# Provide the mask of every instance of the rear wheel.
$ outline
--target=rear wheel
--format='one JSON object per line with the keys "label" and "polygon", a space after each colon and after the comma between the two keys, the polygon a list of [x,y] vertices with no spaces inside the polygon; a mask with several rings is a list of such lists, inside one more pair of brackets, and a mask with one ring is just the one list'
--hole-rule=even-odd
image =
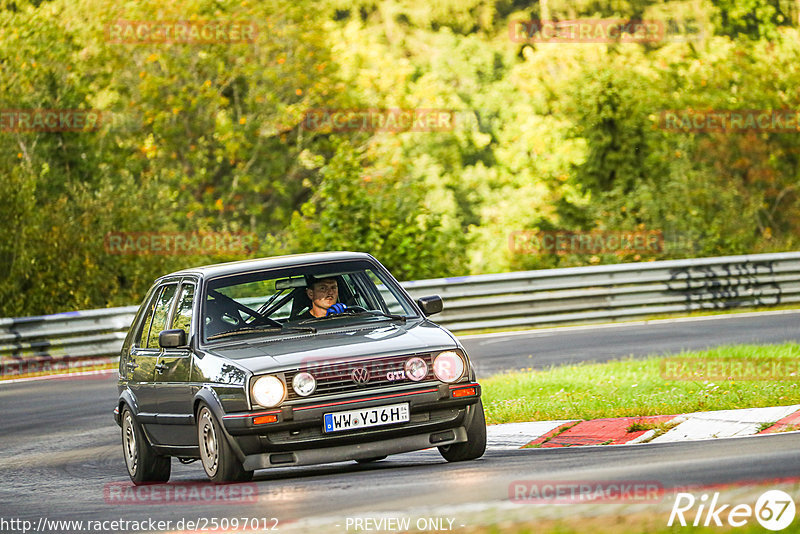
{"label": "rear wheel", "polygon": [[215,483],[245,481],[251,480],[253,476],[253,471],[245,471],[227,440],[218,422],[207,406],[202,406],[198,414],[198,442],[200,450],[200,457],[204,470],[211,481]]}
{"label": "rear wheel", "polygon": [[471,420],[467,428],[467,442],[453,444],[445,446],[439,447],[440,454],[449,462],[463,461],[476,459],[480,457],[484,454],[486,446],[486,428],[484,412],[481,399],[473,407],[474,412]]}
{"label": "rear wheel", "polygon": [[138,485],[151,482],[165,482],[169,480],[171,469],[171,458],[167,456],[160,456],[155,453],[146,437],[140,424],[136,421],[129,408],[124,408],[121,416],[122,424],[122,442],[124,458],[129,475],[134,484]]}

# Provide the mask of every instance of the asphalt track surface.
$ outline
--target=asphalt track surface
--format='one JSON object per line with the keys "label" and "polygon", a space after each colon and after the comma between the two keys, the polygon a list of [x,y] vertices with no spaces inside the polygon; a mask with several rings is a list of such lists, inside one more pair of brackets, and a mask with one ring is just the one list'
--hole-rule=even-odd
{"label": "asphalt track surface", "polygon": [[[509,485],[518,480],[589,480],[656,481],[665,488],[756,482],[800,476],[800,433],[701,442],[559,449],[491,450],[478,461],[449,465],[434,450],[398,455],[370,465],[344,463],[257,472],[254,481],[255,503],[237,504],[221,501],[201,504],[121,504],[106,501],[103,490],[129,482],[122,458],[119,431],[110,414],[116,397],[115,378],[105,376],[79,379],[54,379],[0,385],[0,520],[19,519],[38,523],[40,518],[82,520],[171,520],[172,530],[180,519],[251,517],[277,518],[279,527],[318,517],[342,517],[340,532],[347,532],[344,519],[353,516],[437,506],[439,510],[466,505],[509,504]],[[800,314],[673,322],[608,328],[587,328],[467,339],[466,346],[484,374],[511,369],[655,353],[733,343],[772,343],[798,339]],[[198,463],[183,466],[174,461],[171,483],[205,483],[205,475]],[[6,523],[3,532],[19,532]]]}

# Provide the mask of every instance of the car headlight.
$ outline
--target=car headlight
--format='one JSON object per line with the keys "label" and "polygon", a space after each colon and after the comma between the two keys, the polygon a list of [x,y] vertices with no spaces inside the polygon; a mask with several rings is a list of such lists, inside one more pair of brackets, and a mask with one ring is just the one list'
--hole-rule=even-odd
{"label": "car headlight", "polygon": [[300,372],[294,376],[292,383],[292,387],[297,394],[304,397],[312,394],[316,388],[316,380],[309,372]]}
{"label": "car headlight", "polygon": [[405,362],[404,368],[405,376],[413,381],[421,381],[428,375],[428,367],[426,362],[421,357],[412,357]]}
{"label": "car headlight", "polygon": [[265,407],[272,407],[277,405],[284,400],[286,392],[285,386],[282,380],[275,376],[271,375],[266,375],[258,378],[252,385],[252,396],[256,403]]}
{"label": "car headlight", "polygon": [[465,367],[464,361],[460,355],[453,351],[445,351],[436,356],[433,363],[433,370],[437,379],[443,382],[450,383],[454,382],[460,378],[463,374]]}

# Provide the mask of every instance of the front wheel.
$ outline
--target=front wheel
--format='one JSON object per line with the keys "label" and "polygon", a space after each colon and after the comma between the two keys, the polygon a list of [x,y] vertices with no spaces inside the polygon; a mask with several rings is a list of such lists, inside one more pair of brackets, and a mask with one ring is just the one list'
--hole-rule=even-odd
{"label": "front wheel", "polygon": [[245,471],[223,433],[219,424],[207,406],[202,406],[198,414],[198,439],[201,461],[208,478],[214,483],[247,481],[252,479],[253,471]]}
{"label": "front wheel", "polygon": [[160,456],[155,453],[145,435],[141,426],[134,418],[129,408],[124,408],[121,416],[122,424],[122,442],[124,458],[129,475],[134,484],[138,485],[146,483],[159,482],[165,482],[169,480],[171,469],[171,458],[167,456]]}
{"label": "front wheel", "polygon": [[473,406],[474,412],[472,418],[467,428],[467,442],[453,444],[445,446],[439,447],[440,454],[449,462],[463,461],[476,459],[482,456],[485,452],[487,435],[486,430],[485,418],[481,399]]}

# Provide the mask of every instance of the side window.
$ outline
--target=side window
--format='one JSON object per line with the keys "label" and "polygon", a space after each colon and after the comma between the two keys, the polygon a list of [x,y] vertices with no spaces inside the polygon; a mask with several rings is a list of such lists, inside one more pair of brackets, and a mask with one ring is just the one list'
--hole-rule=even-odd
{"label": "side window", "polygon": [[137,347],[146,347],[152,322],[154,309],[159,296],[161,292],[161,288],[160,288],[154,292],[154,296],[149,303],[141,329],[136,336],[134,344]]}
{"label": "side window", "polygon": [[376,273],[367,268],[366,272],[371,281],[377,289],[379,293],[378,298],[381,299],[380,305],[384,310],[394,314],[405,315],[413,314],[413,311],[402,304]]}
{"label": "side window", "polygon": [[194,284],[183,284],[182,286],[177,308],[172,322],[171,329],[182,329],[189,334],[192,317],[193,303],[195,288]]}
{"label": "side window", "polygon": [[165,287],[157,299],[152,321],[148,337],[147,348],[159,348],[159,344],[158,340],[160,332],[165,329],[168,314],[176,292],[177,284],[172,284]]}

